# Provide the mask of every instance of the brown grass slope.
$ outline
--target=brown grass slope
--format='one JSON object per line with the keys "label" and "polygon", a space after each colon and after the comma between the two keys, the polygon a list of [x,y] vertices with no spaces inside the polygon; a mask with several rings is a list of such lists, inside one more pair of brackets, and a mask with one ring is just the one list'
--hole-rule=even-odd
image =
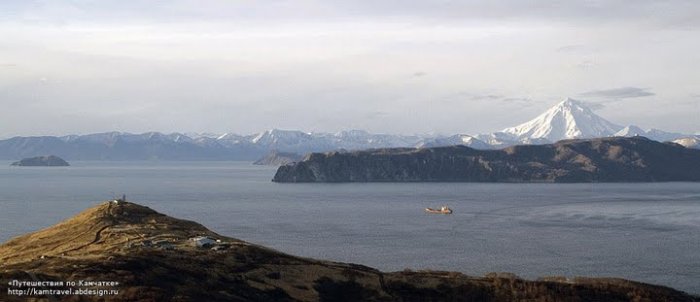
{"label": "brown grass slope", "polygon": [[[552,278],[535,281],[524,280],[508,274],[494,274],[483,277],[472,277],[453,272],[413,271],[386,273],[363,266],[296,257],[214,233],[197,223],[168,217],[143,206],[124,202],[117,204],[109,202],[101,204],[52,227],[13,239],[0,246],[0,301],[26,301],[7,294],[9,280],[96,280],[120,282],[118,296],[35,296],[33,301],[698,301],[695,297],[669,288],[616,279],[579,278],[574,280]],[[220,240],[221,250],[194,247],[188,238],[203,235]]]}

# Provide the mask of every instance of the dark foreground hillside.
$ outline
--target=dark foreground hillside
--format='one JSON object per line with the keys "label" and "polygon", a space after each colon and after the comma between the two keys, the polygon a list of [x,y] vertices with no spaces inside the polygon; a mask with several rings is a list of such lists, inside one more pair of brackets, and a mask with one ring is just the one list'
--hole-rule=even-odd
{"label": "dark foreground hillside", "polygon": [[[697,301],[696,298],[670,288],[617,279],[587,278],[570,279],[553,277],[535,281],[523,280],[508,274],[493,274],[483,277],[473,277],[454,272],[410,271],[387,273],[364,266],[296,257],[214,233],[197,223],[169,217],[137,204],[122,202],[106,202],[52,227],[16,238],[0,245],[0,301],[310,301]],[[30,296],[18,296],[19,291],[38,290],[119,290],[102,295],[66,295],[58,293]],[[48,284],[13,285],[13,280],[32,282],[43,281],[78,282],[70,286],[55,286]],[[86,280],[105,282],[80,285]]]}
{"label": "dark foreground hillside", "polygon": [[499,150],[478,150],[463,146],[459,146],[413,149],[377,149],[365,151],[317,153],[310,154],[302,161],[280,167],[272,180],[276,182],[649,182],[672,181],[700,181],[700,150],[690,149],[674,143],[662,143],[642,137],[613,137],[582,140],[568,140],[546,145],[518,145]]}

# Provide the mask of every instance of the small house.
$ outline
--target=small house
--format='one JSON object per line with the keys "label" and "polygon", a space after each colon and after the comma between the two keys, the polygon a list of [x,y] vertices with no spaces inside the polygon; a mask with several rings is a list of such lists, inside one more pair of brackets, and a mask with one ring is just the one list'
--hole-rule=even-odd
{"label": "small house", "polygon": [[199,236],[190,239],[194,244],[195,246],[200,247],[209,247],[215,244],[216,242],[215,240],[205,236]]}

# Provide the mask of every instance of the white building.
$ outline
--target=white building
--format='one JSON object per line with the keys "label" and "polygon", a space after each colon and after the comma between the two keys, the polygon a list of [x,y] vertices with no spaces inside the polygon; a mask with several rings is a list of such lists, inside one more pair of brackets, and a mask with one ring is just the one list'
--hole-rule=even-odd
{"label": "white building", "polygon": [[194,242],[194,244],[198,247],[207,247],[215,244],[216,242],[215,240],[205,236],[199,236],[197,237],[196,237],[189,239]]}

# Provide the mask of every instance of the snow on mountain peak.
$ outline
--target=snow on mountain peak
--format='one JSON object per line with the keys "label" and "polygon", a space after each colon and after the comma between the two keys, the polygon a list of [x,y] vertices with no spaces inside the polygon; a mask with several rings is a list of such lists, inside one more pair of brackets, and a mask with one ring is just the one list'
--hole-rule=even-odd
{"label": "snow on mountain peak", "polygon": [[700,136],[696,135],[697,136],[692,136],[688,137],[680,138],[673,141],[675,143],[682,145],[687,148],[691,148],[700,149]]}
{"label": "snow on mountain peak", "polygon": [[491,145],[474,137],[470,135],[462,134],[458,134],[451,136],[424,140],[416,145],[415,147],[419,148],[436,147],[446,146],[461,145],[471,147],[477,149],[492,149]]}
{"label": "snow on mountain peak", "polygon": [[619,131],[614,134],[613,136],[627,137],[640,136],[646,136],[647,132],[639,127],[632,125],[625,127]]}
{"label": "snow on mountain peak", "polygon": [[526,139],[531,140],[545,139],[552,142],[564,139],[602,137],[610,136],[619,131],[622,127],[612,123],[595,114],[584,102],[570,98],[566,98],[534,119],[514,127],[504,129],[502,132],[516,136],[520,140]]}
{"label": "snow on mountain peak", "polygon": [[581,101],[573,99],[569,97],[566,98],[555,106],[556,107],[575,107],[573,106],[585,107],[585,103]]}
{"label": "snow on mountain peak", "polygon": [[348,138],[365,138],[370,136],[372,135],[368,132],[364,130],[343,130],[345,131],[340,131],[334,134],[335,137]]}
{"label": "snow on mountain peak", "polygon": [[303,132],[294,130],[289,130],[271,129],[260,133],[251,140],[254,144],[275,144],[284,142],[285,143],[296,144],[302,141],[308,141],[312,139],[312,136],[308,133]]}

